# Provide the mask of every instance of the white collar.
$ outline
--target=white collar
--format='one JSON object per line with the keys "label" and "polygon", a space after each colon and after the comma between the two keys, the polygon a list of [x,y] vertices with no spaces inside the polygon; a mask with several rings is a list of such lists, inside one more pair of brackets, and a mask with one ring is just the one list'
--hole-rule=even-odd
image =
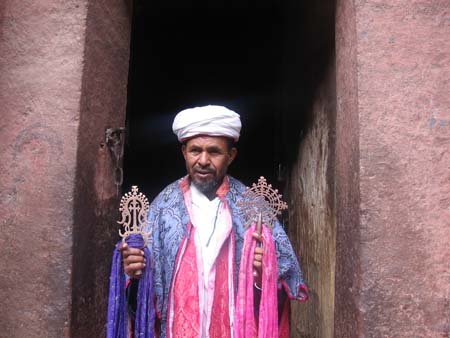
{"label": "white collar", "polygon": [[220,201],[219,197],[217,195],[213,200],[209,200],[195,185],[191,183],[190,186],[191,191],[192,203],[199,207],[208,207],[217,206],[217,205]]}

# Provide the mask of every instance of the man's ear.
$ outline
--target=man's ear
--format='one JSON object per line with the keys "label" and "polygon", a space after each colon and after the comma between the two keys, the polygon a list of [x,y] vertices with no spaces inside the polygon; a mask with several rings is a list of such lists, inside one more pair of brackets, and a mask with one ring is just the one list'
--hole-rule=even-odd
{"label": "man's ear", "polygon": [[232,162],[233,162],[236,157],[238,152],[236,147],[232,147],[230,150],[229,154],[230,156],[228,163],[229,166]]}
{"label": "man's ear", "polygon": [[184,144],[182,144],[181,149],[184,159],[186,160],[186,145]]}

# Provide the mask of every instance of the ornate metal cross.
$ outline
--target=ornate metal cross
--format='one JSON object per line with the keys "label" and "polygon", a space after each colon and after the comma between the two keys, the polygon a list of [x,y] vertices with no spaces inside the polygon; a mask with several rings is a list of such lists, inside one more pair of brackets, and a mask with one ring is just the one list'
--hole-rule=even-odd
{"label": "ornate metal cross", "polygon": [[272,221],[284,210],[288,208],[287,204],[281,199],[282,195],[278,193],[278,189],[273,189],[271,184],[268,184],[265,178],[262,175],[259,179],[257,184],[253,183],[252,186],[247,188],[243,195],[241,200],[237,203],[241,210],[247,223],[245,224],[247,229],[253,222],[257,222],[258,227],[257,228],[259,233],[261,233],[261,226],[263,222],[270,227],[272,227]]}
{"label": "ornate metal cross", "polygon": [[127,237],[133,234],[140,234],[144,241],[144,246],[147,245],[151,231],[147,232],[145,230],[148,223],[147,220],[147,215],[149,208],[149,203],[147,197],[141,192],[138,193],[138,186],[132,186],[132,190],[124,195],[122,197],[120,204],[119,210],[122,214],[122,220],[117,222],[124,227],[124,233],[119,229],[119,233],[124,243]]}

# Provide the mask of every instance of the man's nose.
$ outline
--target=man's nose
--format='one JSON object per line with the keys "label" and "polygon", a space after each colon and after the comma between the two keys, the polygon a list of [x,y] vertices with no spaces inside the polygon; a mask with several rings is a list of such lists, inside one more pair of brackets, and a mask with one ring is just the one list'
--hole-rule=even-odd
{"label": "man's nose", "polygon": [[198,162],[201,166],[205,166],[209,165],[210,161],[209,157],[207,153],[208,152],[202,152],[200,155]]}

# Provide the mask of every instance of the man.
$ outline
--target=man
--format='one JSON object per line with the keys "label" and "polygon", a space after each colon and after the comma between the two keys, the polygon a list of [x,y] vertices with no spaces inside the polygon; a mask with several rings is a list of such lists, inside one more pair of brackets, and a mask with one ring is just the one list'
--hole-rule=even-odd
{"label": "man", "polygon": [[[151,265],[154,282],[156,311],[160,324],[160,337],[233,337],[233,327],[236,291],[245,231],[242,214],[237,204],[246,187],[226,173],[238,153],[233,144],[238,141],[241,127],[239,115],[225,107],[217,106],[205,106],[182,111],[176,117],[173,124],[173,130],[182,144],[181,149],[185,160],[188,175],[165,188],[151,204],[149,214],[149,223],[152,229],[152,238],[149,248],[152,255]],[[272,234],[275,241],[278,272],[279,300],[284,300],[283,294],[292,299],[303,301],[307,300],[307,292],[298,263],[289,240],[279,223],[275,222]],[[133,280],[137,280],[149,262],[145,261],[142,250],[130,248],[126,244],[121,246],[125,273]],[[263,249],[256,246],[254,258],[255,294],[261,291]],[[255,232],[252,236],[258,241],[264,243],[264,239]]]}

